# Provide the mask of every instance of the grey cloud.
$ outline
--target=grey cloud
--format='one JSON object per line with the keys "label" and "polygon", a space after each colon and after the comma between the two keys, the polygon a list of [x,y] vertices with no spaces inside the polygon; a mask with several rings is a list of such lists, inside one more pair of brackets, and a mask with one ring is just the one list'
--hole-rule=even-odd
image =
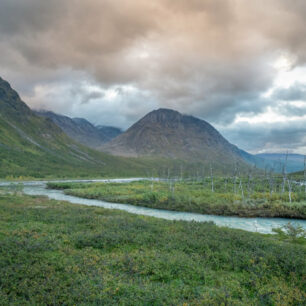
{"label": "grey cloud", "polygon": [[280,103],[277,108],[279,113],[284,115],[288,117],[288,118],[293,116],[298,117],[304,117],[306,113],[306,102],[304,102],[304,105],[293,105],[289,103],[283,104],[285,103]]}
{"label": "grey cloud", "polygon": [[[262,94],[272,86],[277,73],[272,65],[280,54],[287,54],[294,58],[294,65],[305,65],[306,59],[306,1],[269,0],[248,1],[242,0],[158,0],[154,1],[140,0],[48,0],[0,0],[0,64],[4,78],[12,82],[32,107],[43,107],[68,114],[83,116],[103,124],[112,118],[113,123],[125,127],[153,108],[168,107],[201,117],[217,124],[233,122],[236,116],[241,113],[256,114],[261,112],[269,105],[275,105],[273,99],[262,98]],[[102,92],[109,88],[118,88],[118,96],[112,104],[98,91],[83,90],[80,86],[86,86],[86,78],[88,84],[99,86]],[[290,92],[277,92],[273,98],[286,100],[304,96],[305,88],[292,88]],[[294,107],[287,107],[284,111],[288,116],[299,111]],[[125,85],[136,88],[135,92],[124,92]]]}
{"label": "grey cloud", "polygon": [[74,99],[81,101],[78,103],[82,104],[86,104],[91,102],[91,100],[99,99],[103,99],[105,95],[104,92],[95,90],[90,90],[84,86],[85,85],[81,83],[78,87],[72,87],[70,90],[71,95],[75,98]]}
{"label": "grey cloud", "polygon": [[233,143],[234,143],[243,149],[255,153],[263,151],[272,152],[283,152],[287,150],[291,150],[296,152],[305,153],[306,145],[306,120],[302,120],[297,122],[293,122],[268,124],[252,124],[244,122],[232,126],[220,128],[224,135]]}
{"label": "grey cloud", "polygon": [[104,97],[104,93],[98,92],[99,91],[94,91],[87,94],[88,95],[83,96],[81,103],[82,104],[89,103],[91,100],[100,99]]}
{"label": "grey cloud", "polygon": [[297,101],[299,100],[306,101],[306,84],[300,83],[296,83],[288,88],[279,88],[274,91],[272,97],[275,99],[287,101]]}

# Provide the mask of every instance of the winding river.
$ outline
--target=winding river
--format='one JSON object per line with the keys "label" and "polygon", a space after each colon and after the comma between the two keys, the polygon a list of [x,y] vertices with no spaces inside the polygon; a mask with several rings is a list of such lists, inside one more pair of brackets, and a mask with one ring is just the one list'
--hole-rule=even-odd
{"label": "winding river", "polygon": [[[117,209],[126,211],[135,214],[160,218],[170,220],[179,220],[203,222],[208,221],[213,221],[216,225],[256,232],[265,233],[272,233],[272,228],[280,227],[290,222],[300,225],[306,230],[306,220],[275,218],[246,218],[210,215],[205,215],[196,213],[180,212],[142,207],[126,204],[121,204],[106,202],[101,200],[87,199],[69,195],[65,195],[63,191],[47,189],[46,186],[47,181],[35,181],[31,182],[22,182],[24,187],[23,192],[29,195],[41,195],[49,197],[51,199],[67,201],[71,203],[92,206],[96,206],[111,209]],[[140,180],[140,178],[133,178],[129,179],[113,179],[105,180],[101,179],[93,180],[69,180],[55,181],[58,182],[117,182],[119,183]],[[0,182],[0,186],[10,186],[12,182]]]}

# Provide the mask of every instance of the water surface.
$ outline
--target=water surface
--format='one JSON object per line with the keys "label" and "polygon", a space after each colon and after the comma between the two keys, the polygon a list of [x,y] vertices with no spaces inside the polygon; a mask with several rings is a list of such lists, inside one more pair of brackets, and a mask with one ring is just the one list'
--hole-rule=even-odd
{"label": "water surface", "polygon": [[[203,222],[206,221],[213,221],[216,225],[256,232],[265,233],[272,233],[272,228],[280,227],[288,223],[289,221],[302,226],[306,231],[306,221],[297,219],[271,218],[245,218],[224,216],[206,215],[195,213],[182,212],[172,211],[142,207],[128,204],[121,204],[108,202],[100,200],[86,199],[74,196],[66,195],[60,190],[46,189],[46,185],[47,181],[34,181],[32,182],[23,182],[24,186],[24,193],[31,195],[43,195],[48,197],[51,199],[67,201],[71,203],[92,206],[96,206],[111,209],[117,209],[126,211],[135,214],[160,218],[170,220],[179,220]],[[130,179],[106,179],[88,180],[69,180],[55,181],[58,182],[117,182],[119,183],[140,180],[140,178],[134,178]],[[1,182],[0,186],[9,186],[11,182]]]}

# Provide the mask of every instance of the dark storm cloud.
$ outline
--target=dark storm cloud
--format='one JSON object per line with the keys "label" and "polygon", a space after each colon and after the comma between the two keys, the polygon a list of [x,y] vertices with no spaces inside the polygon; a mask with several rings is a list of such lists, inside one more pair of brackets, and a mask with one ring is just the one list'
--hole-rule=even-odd
{"label": "dark storm cloud", "polygon": [[[270,99],[262,98],[262,94],[272,87],[277,71],[272,64],[283,54],[290,56],[292,67],[305,65],[306,59],[306,2],[302,0],[289,1],[285,0],[256,1],[234,0],[85,0],[0,0],[0,65],[2,69],[2,76],[12,82],[31,106],[48,108],[56,111],[88,118],[102,124],[112,118],[112,124],[127,126],[153,108],[168,107],[204,118],[218,124],[232,123],[238,114],[255,115],[265,110],[268,103],[275,103]],[[106,93],[122,87],[124,94],[117,92],[115,100]],[[131,87],[135,90],[126,91],[126,87]]]}

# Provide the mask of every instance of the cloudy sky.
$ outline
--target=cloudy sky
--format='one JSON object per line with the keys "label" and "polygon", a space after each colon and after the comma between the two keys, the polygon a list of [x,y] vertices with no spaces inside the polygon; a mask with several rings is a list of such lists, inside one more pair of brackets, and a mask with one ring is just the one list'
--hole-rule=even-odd
{"label": "cloudy sky", "polygon": [[216,127],[233,143],[250,152],[264,152],[291,151],[306,154],[306,0],[300,0],[153,0],[0,0],[0,75],[11,83],[19,92],[25,102],[33,108],[50,110],[71,116],[83,117],[97,124],[113,125],[125,128],[151,110],[161,107],[170,108],[205,119]]}

